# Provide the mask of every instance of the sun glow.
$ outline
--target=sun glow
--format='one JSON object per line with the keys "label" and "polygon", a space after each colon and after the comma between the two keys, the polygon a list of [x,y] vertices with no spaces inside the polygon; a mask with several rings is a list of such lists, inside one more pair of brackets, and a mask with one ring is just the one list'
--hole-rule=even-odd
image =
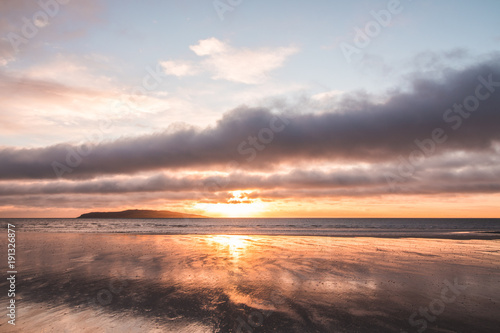
{"label": "sun glow", "polygon": [[216,204],[202,203],[196,204],[194,208],[204,210],[206,214],[211,216],[232,217],[255,217],[266,211],[266,204],[259,199],[251,199],[247,197],[252,191],[231,191],[232,197],[228,199],[226,203],[214,203]]}
{"label": "sun glow", "polygon": [[236,248],[241,248],[245,247],[247,242],[248,236],[232,235],[217,235],[215,236],[211,236],[209,239],[212,241],[217,243],[221,245],[228,246]]}
{"label": "sun glow", "polygon": [[245,249],[249,244],[249,240],[250,240],[248,236],[232,235],[217,235],[213,236],[208,236],[207,240],[215,245],[219,248],[221,247],[227,250],[231,256],[235,257],[239,257],[239,255],[243,253]]}
{"label": "sun glow", "polygon": [[232,217],[252,217],[256,216],[265,211],[264,203],[258,201],[256,202],[248,203],[230,204],[226,203],[208,204],[199,204],[195,205],[195,209],[200,209],[206,212],[206,214],[211,216]]}

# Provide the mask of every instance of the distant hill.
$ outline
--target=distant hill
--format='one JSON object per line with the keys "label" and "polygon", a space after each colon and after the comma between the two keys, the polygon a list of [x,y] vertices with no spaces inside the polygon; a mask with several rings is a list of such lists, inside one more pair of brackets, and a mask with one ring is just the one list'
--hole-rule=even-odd
{"label": "distant hill", "polygon": [[133,219],[138,218],[208,218],[204,216],[192,214],[187,214],[176,212],[164,210],[139,210],[128,210],[116,212],[93,212],[82,214],[78,218],[127,218]]}

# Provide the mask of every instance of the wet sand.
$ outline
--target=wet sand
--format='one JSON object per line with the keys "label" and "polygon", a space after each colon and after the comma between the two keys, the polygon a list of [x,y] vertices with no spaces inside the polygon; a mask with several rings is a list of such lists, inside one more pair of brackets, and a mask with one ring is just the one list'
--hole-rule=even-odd
{"label": "wet sand", "polygon": [[[467,239],[396,238],[281,236],[146,235],[108,234],[34,233],[24,232],[17,235],[18,271],[17,318],[15,328],[7,324],[5,314],[1,321],[0,332],[399,332],[497,332],[500,325],[500,240]],[[5,305],[8,299],[2,293],[0,300]],[[1,282],[2,291],[8,289],[6,282]],[[0,250],[5,253],[5,243]]]}

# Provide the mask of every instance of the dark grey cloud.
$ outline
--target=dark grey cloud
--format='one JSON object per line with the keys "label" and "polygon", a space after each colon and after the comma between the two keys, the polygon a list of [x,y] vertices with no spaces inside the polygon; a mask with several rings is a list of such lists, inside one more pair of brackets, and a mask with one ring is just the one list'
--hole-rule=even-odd
{"label": "dark grey cloud", "polygon": [[[418,167],[414,174],[406,178],[394,189],[387,182],[386,175],[390,173],[395,174],[398,167],[390,163],[376,164],[338,169],[327,171],[318,168],[305,170],[297,168],[288,172],[270,173],[251,173],[238,171],[225,175],[211,175],[189,174],[176,175],[162,174],[143,176],[101,178],[92,180],[32,181],[28,182],[10,181],[0,182],[0,195],[4,204],[13,201],[16,196],[25,202],[25,198],[52,196],[69,195],[65,200],[71,200],[71,196],[100,194],[99,198],[111,195],[126,194],[136,196],[158,193],[160,197],[167,199],[177,198],[186,200],[212,200],[209,202],[224,202],[232,197],[229,191],[240,190],[252,190],[251,198],[269,199],[278,197],[297,198],[309,197],[362,196],[370,196],[396,193],[403,194],[483,193],[498,193],[500,189],[500,154],[491,155],[487,152],[481,153],[458,154],[454,153],[431,158]],[[472,158],[476,163],[469,163]]]}
{"label": "dark grey cloud", "polygon": [[167,205],[173,208],[181,201],[190,200],[197,200],[197,202],[203,202],[203,198],[186,193],[169,193],[165,195],[164,193],[138,193],[133,195],[133,202],[130,201],[130,194],[116,194],[104,195],[97,197],[92,194],[77,194],[69,196],[60,194],[58,195],[40,195],[12,196],[4,196],[0,202],[0,207],[37,207],[46,208],[50,207],[65,208],[80,208],[85,209],[117,207],[137,208],[146,209],[156,207],[159,205]]}
{"label": "dark grey cloud", "polygon": [[[215,126],[203,129],[187,128],[137,137],[127,137],[111,142],[104,142],[88,148],[65,144],[33,149],[19,149],[8,147],[0,149],[0,179],[53,179],[57,177],[54,171],[54,163],[67,172],[60,172],[64,178],[83,179],[106,175],[130,174],[163,169],[181,169],[216,170],[235,161],[240,169],[269,169],[274,166],[300,161],[349,163],[354,162],[380,163],[385,162],[397,162],[398,156],[406,156],[416,149],[415,140],[424,140],[431,137],[433,130],[440,128],[447,137],[446,143],[436,145],[435,156],[450,151],[492,151],[494,143],[500,141],[500,83],[480,88],[479,92],[482,97],[476,111],[466,112],[464,117],[449,110],[446,121],[442,115],[455,104],[475,101],[476,88],[485,81],[500,82],[499,57],[460,71],[444,69],[442,78],[429,80],[419,77],[412,80],[412,91],[395,91],[383,102],[375,102],[361,95],[352,95],[322,112],[287,114],[286,110],[274,112],[264,108],[240,107],[224,115]],[[260,132],[260,140],[252,147],[251,138],[259,138]]]}
{"label": "dark grey cloud", "polygon": [[263,175],[259,174],[248,174],[241,172],[235,172],[225,176],[220,175],[214,176],[173,176],[162,174],[146,177],[136,177],[121,179],[113,178],[77,181],[58,181],[21,183],[17,181],[13,182],[0,182],[0,196],[44,194],[48,195],[59,194],[104,194],[150,192],[197,192],[205,194],[214,192],[261,188],[265,189],[280,188],[311,188],[369,186],[375,184],[385,184],[385,179],[382,173],[387,167],[375,172],[359,168],[347,171],[328,172],[317,170],[297,170],[284,174]]}

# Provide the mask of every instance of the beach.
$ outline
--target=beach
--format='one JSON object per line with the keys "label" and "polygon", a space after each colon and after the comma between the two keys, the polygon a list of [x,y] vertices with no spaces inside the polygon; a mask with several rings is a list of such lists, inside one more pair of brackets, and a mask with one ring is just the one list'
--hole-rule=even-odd
{"label": "beach", "polygon": [[[497,332],[500,322],[498,315],[500,299],[500,240],[482,239],[339,237],[252,235],[165,235],[102,233],[56,233],[24,232],[18,234],[17,314],[16,326],[8,325],[5,318],[1,321],[0,331],[5,332],[415,332]],[[8,302],[2,294],[2,305]]]}

